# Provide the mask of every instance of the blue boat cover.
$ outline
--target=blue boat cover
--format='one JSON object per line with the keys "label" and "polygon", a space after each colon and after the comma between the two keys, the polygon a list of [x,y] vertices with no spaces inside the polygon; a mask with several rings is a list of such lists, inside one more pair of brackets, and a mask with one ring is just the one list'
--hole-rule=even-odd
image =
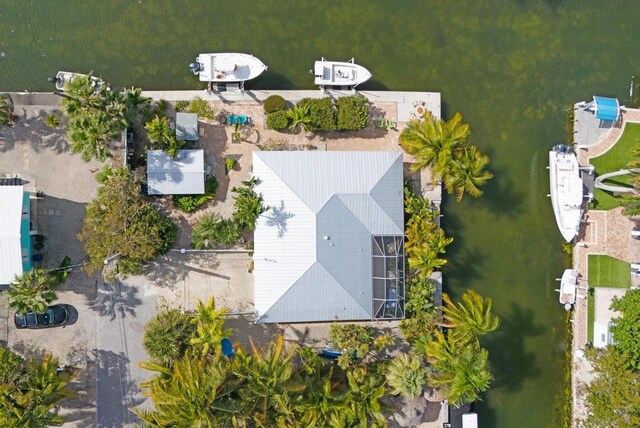
{"label": "blue boat cover", "polygon": [[617,98],[611,98],[594,96],[594,100],[596,104],[596,117],[597,119],[614,121],[617,120],[619,111],[619,104]]}

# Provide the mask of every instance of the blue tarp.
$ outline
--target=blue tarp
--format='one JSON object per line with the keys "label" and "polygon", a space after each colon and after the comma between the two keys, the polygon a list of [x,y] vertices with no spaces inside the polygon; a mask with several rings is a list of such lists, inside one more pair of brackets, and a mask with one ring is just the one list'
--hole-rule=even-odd
{"label": "blue tarp", "polygon": [[619,104],[617,99],[612,98],[593,96],[596,106],[595,110],[597,119],[614,121],[617,120],[619,111]]}

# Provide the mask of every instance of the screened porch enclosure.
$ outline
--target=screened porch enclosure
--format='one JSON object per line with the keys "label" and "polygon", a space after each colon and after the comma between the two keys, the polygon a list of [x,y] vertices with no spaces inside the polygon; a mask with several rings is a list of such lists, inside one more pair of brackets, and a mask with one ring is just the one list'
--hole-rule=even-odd
{"label": "screened porch enclosure", "polygon": [[404,236],[372,236],[373,309],[374,319],[396,319],[404,317],[405,278],[404,273]]}

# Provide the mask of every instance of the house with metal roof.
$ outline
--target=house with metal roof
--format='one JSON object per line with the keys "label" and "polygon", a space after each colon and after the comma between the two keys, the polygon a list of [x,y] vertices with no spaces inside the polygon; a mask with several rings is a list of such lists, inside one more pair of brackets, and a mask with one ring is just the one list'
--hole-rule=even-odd
{"label": "house with metal roof", "polygon": [[263,195],[265,205],[270,208],[258,218],[254,238],[255,309],[257,322],[279,323],[389,319],[404,317],[404,238],[403,161],[401,152],[371,152],[255,151],[253,155],[253,174],[258,180],[254,190]]}
{"label": "house with metal roof", "polygon": [[24,191],[23,185],[5,185],[0,182],[0,285],[8,285],[18,276],[31,269],[31,252],[30,219],[30,194]]}
{"label": "house with metal roof", "polygon": [[167,153],[161,150],[151,150],[147,151],[147,182],[149,195],[170,195],[205,194],[205,176],[204,153],[202,149],[194,150],[188,149],[178,150],[177,158],[173,158]]}

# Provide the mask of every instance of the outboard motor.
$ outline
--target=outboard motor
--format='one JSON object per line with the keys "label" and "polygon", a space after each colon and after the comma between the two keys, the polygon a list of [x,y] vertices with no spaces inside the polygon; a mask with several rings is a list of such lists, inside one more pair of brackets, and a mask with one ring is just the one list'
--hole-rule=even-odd
{"label": "outboard motor", "polygon": [[192,74],[197,74],[204,69],[203,65],[197,62],[194,63],[190,63],[189,65],[189,69],[194,73]]}

